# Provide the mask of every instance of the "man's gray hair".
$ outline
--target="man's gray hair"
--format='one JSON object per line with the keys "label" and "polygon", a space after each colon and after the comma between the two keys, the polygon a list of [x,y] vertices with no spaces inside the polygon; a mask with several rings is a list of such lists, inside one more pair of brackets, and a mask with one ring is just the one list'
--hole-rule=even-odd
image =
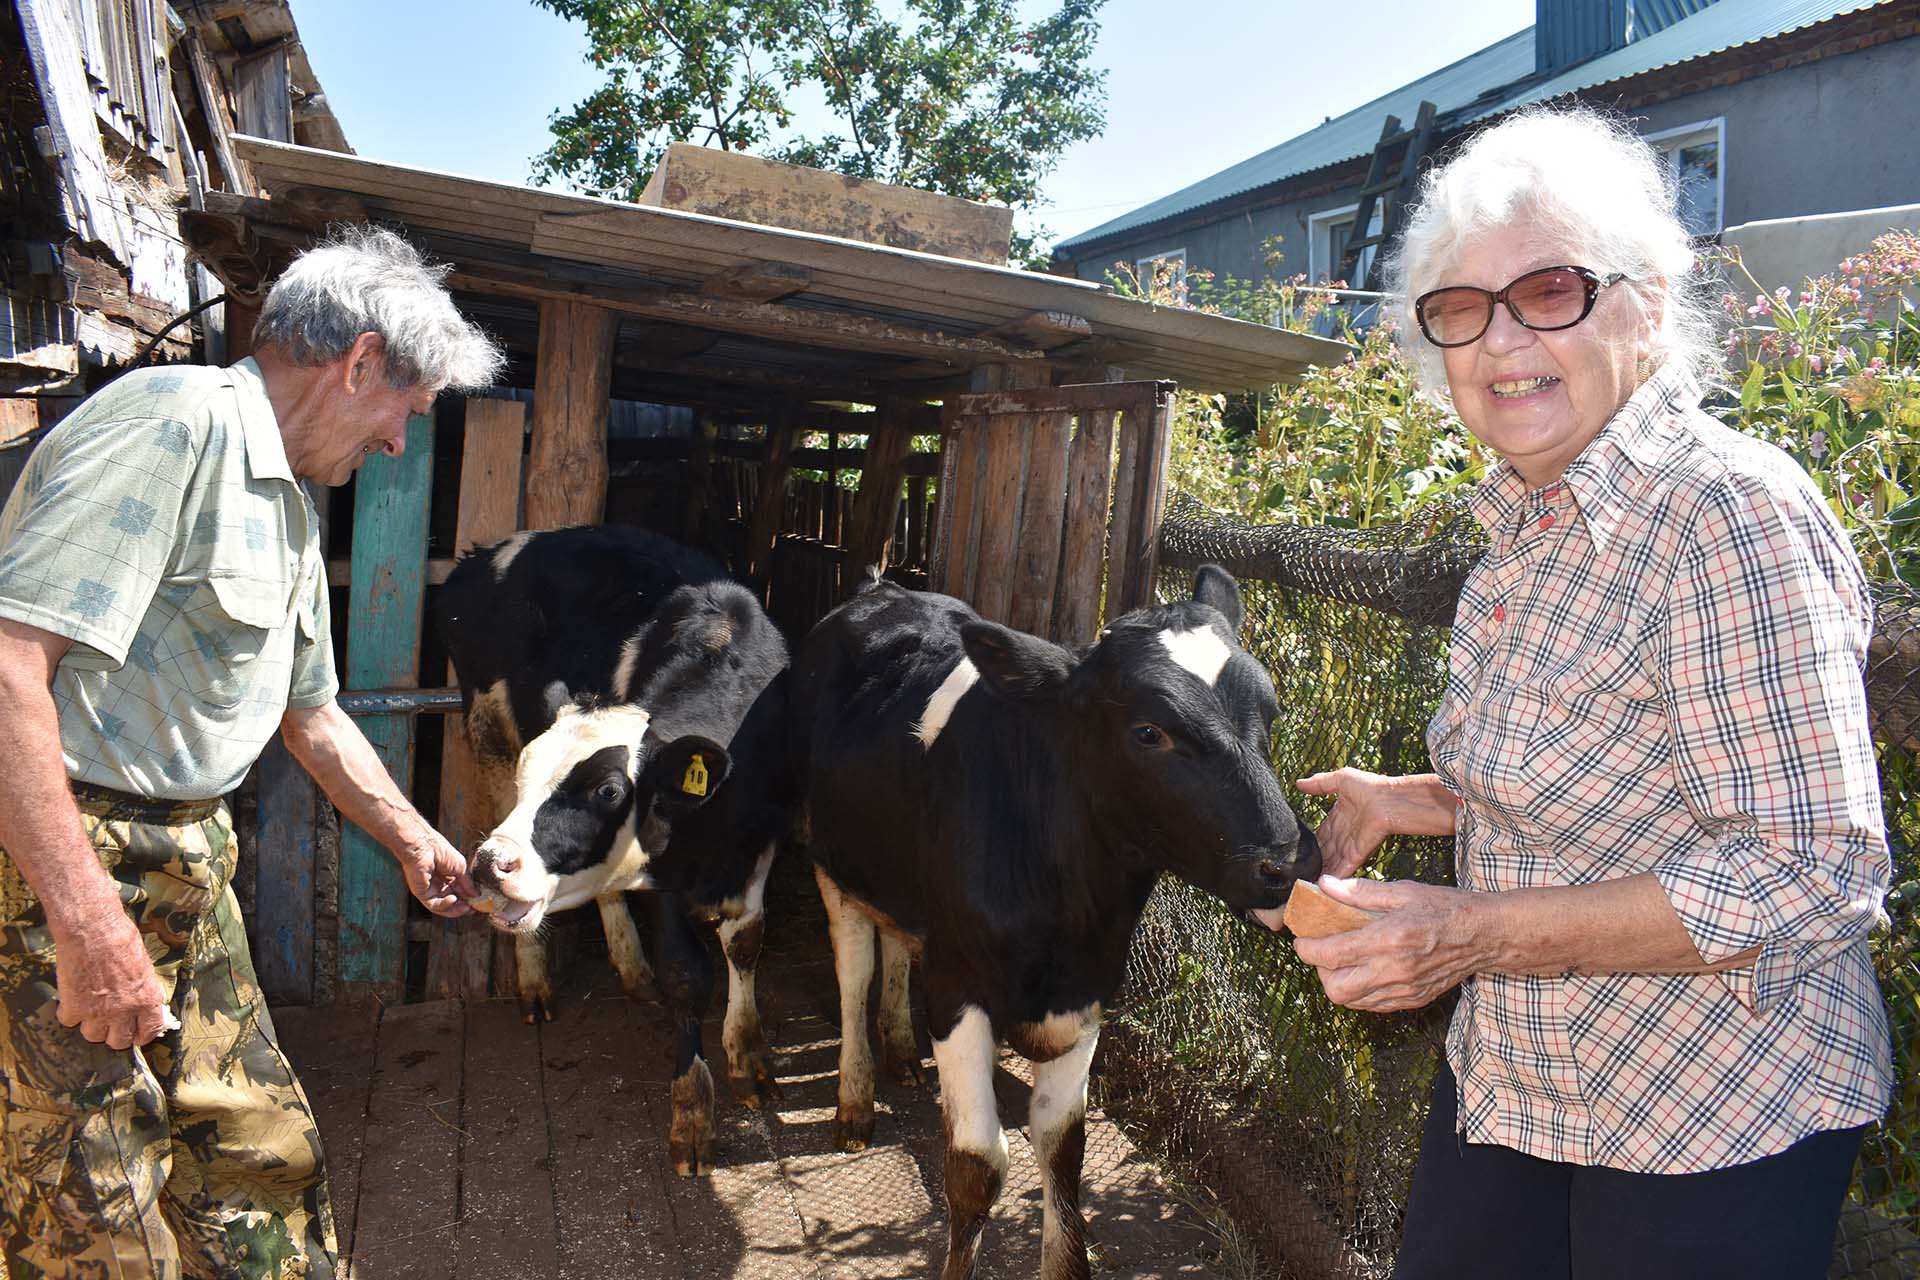
{"label": "man's gray hair", "polygon": [[498,347],[484,332],[460,315],[442,282],[450,267],[429,265],[416,247],[390,229],[357,225],[332,228],[327,240],[299,255],[271,287],[254,330],[254,345],[280,347],[295,364],[311,367],[327,364],[347,353],[361,333],[376,333],[384,339],[386,380],[395,388],[476,389],[491,384],[505,361]]}
{"label": "man's gray hair", "polygon": [[1399,244],[1386,264],[1390,310],[1422,390],[1448,403],[1442,351],[1425,340],[1414,321],[1412,301],[1433,288],[1456,282],[1458,262],[1484,236],[1523,217],[1573,265],[1628,278],[1621,285],[1645,319],[1654,320],[1653,366],[1676,361],[1707,382],[1719,372],[1708,283],[1699,270],[1688,231],[1677,214],[1677,186],[1663,158],[1623,121],[1587,107],[1532,106],[1474,134],[1443,164],[1427,173]]}

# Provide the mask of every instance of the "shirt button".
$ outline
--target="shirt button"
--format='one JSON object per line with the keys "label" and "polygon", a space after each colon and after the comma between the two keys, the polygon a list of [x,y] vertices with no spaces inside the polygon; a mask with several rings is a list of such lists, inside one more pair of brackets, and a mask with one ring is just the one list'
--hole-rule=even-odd
{"label": "shirt button", "polygon": [[1496,623],[1504,623],[1506,614],[1505,613],[1504,605],[1497,603],[1493,609],[1493,617]]}
{"label": "shirt button", "polygon": [[1539,519],[1538,526],[1541,530],[1546,530],[1552,527],[1555,522],[1555,518],[1553,514],[1549,513],[1544,515]]}

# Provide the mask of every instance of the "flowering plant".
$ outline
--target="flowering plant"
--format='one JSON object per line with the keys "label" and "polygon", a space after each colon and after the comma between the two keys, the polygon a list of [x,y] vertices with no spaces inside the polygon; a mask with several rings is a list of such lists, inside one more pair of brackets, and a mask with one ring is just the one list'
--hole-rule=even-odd
{"label": "flowering plant", "polygon": [[1770,292],[1750,275],[1735,249],[1714,254],[1727,279],[1743,280],[1755,292],[1725,293],[1721,303],[1730,324],[1724,342],[1733,379],[1731,395],[1707,406],[1733,426],[1786,449],[1813,477],[1849,531],[1870,575],[1920,586],[1920,320],[1912,300],[1920,285],[1920,234],[1895,230],[1877,238],[1866,252],[1843,260],[1835,273],[1808,279],[1797,292],[1783,285]]}

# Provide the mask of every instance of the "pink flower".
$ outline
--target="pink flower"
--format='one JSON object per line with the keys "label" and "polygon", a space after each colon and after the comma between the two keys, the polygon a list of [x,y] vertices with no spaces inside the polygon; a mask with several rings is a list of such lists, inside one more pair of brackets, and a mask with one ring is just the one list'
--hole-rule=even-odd
{"label": "pink flower", "polygon": [[1812,373],[1820,373],[1823,368],[1823,360],[1818,354],[1808,357],[1809,368]]}

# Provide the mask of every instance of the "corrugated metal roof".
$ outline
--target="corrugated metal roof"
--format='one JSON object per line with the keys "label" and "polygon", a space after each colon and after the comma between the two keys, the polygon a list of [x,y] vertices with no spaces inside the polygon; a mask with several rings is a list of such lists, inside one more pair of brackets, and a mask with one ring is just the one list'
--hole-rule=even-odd
{"label": "corrugated metal roof", "polygon": [[1529,86],[1466,115],[1455,123],[1466,124],[1533,102],[1555,98],[1811,26],[1848,13],[1880,7],[1889,0],[1720,0],[1672,25],[1539,84]]}
{"label": "corrugated metal roof", "polygon": [[[1410,122],[1420,100],[1434,101],[1445,127],[1456,127],[1533,102],[1558,97],[1820,23],[1843,14],[1878,7],[1892,0],[1719,0],[1621,48],[1541,82],[1535,80],[1534,28],[1529,28],[1250,159],[1127,214],[1060,242],[1057,248],[1070,254],[1080,245],[1151,224],[1219,200],[1370,153],[1388,113]],[[1506,86],[1516,86],[1475,107],[1477,98]]]}
{"label": "corrugated metal roof", "polygon": [[1380,135],[1385,115],[1392,114],[1411,125],[1421,100],[1432,101],[1442,114],[1465,106],[1487,90],[1516,81],[1534,72],[1533,28],[1529,28],[1203,180],[1085,232],[1059,242],[1057,249],[1070,252],[1074,246],[1144,225],[1300,174],[1371,152]]}
{"label": "corrugated metal roof", "polygon": [[[278,196],[300,186],[350,193],[362,201],[370,216],[421,232],[430,250],[461,263],[509,263],[542,271],[563,289],[571,282],[627,287],[691,287],[735,267],[774,262],[807,268],[808,287],[781,301],[787,307],[897,321],[920,330],[966,337],[1006,329],[1039,312],[1064,312],[1087,320],[1094,340],[1106,339],[1126,349],[1106,363],[1122,365],[1130,377],[1170,378],[1201,389],[1239,391],[1295,377],[1309,365],[1339,361],[1350,349],[1346,344],[1183,309],[1151,306],[1090,282],[692,213],[485,181],[236,135],[233,144],[268,190]],[[844,362],[872,370],[877,360],[848,341],[837,350],[809,344],[806,336],[736,335],[688,362],[809,373]],[[725,330],[728,326],[688,320],[692,327]]]}

